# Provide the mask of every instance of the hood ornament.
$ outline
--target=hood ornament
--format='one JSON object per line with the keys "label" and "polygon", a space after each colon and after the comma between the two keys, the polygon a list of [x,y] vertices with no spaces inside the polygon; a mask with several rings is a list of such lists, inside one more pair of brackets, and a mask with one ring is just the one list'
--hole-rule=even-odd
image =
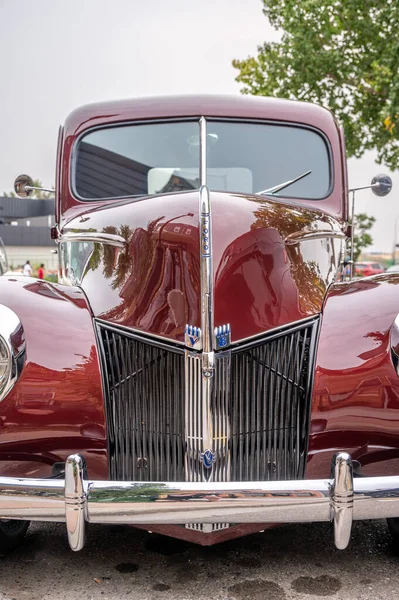
{"label": "hood ornament", "polygon": [[[210,481],[214,476],[220,481],[228,481],[230,477],[230,451],[229,447],[230,425],[229,419],[230,377],[230,348],[231,329],[229,323],[214,328],[214,286],[211,206],[210,191],[206,184],[206,120],[201,116],[200,123],[200,172],[201,186],[199,192],[199,226],[200,292],[199,307],[200,313],[200,328],[187,323],[185,330],[185,435],[187,447],[185,470],[187,481]],[[217,460],[217,470],[212,468]],[[200,351],[192,353],[192,349]]]}

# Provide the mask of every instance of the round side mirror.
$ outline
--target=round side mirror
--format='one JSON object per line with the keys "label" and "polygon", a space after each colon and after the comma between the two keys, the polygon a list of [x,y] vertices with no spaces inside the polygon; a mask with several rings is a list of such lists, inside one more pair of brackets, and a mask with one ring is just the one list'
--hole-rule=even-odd
{"label": "round side mirror", "polygon": [[391,192],[392,186],[392,180],[388,175],[380,174],[374,177],[371,182],[371,188],[375,195],[380,196],[380,197],[385,196]]}
{"label": "round side mirror", "polygon": [[33,181],[31,177],[25,174],[23,174],[18,176],[15,180],[14,185],[14,190],[17,195],[22,198],[28,197],[32,195],[33,191],[32,186],[33,188]]}

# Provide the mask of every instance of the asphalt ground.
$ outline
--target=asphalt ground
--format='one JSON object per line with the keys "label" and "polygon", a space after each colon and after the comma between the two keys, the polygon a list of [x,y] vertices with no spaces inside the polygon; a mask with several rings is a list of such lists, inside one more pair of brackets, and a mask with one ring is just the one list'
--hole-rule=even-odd
{"label": "asphalt ground", "polygon": [[243,538],[206,548],[128,527],[90,525],[86,547],[77,554],[69,550],[64,524],[31,524],[24,545],[11,554],[0,558],[0,600],[142,599],[271,600],[303,599],[310,600],[325,598],[349,600],[395,600],[399,598],[399,552],[392,544],[384,521],[354,522],[351,543],[346,551],[338,551],[333,544],[331,527],[327,524],[287,525]]}

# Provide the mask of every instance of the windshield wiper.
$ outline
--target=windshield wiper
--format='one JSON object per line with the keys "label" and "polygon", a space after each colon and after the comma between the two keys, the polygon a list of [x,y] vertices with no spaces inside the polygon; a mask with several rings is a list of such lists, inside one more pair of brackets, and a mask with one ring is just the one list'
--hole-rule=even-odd
{"label": "windshield wiper", "polygon": [[310,170],[293,179],[282,183],[262,191],[256,192],[256,193],[261,195],[264,194],[269,194],[273,195],[289,186],[306,177],[312,173],[312,171]]}

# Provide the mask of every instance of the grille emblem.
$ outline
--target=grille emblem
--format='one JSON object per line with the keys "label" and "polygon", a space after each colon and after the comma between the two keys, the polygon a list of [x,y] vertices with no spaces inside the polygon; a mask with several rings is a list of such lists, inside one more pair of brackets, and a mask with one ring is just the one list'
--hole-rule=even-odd
{"label": "grille emblem", "polygon": [[226,348],[230,345],[231,339],[231,328],[229,323],[224,325],[220,326],[214,328],[214,346],[216,350]]}
{"label": "grille emblem", "polygon": [[206,451],[200,453],[200,459],[206,469],[211,469],[213,464],[216,462],[216,453],[209,449],[204,450]]}
{"label": "grille emblem", "polygon": [[186,324],[185,329],[185,345],[190,348],[200,350],[202,349],[202,333],[201,328]]}

